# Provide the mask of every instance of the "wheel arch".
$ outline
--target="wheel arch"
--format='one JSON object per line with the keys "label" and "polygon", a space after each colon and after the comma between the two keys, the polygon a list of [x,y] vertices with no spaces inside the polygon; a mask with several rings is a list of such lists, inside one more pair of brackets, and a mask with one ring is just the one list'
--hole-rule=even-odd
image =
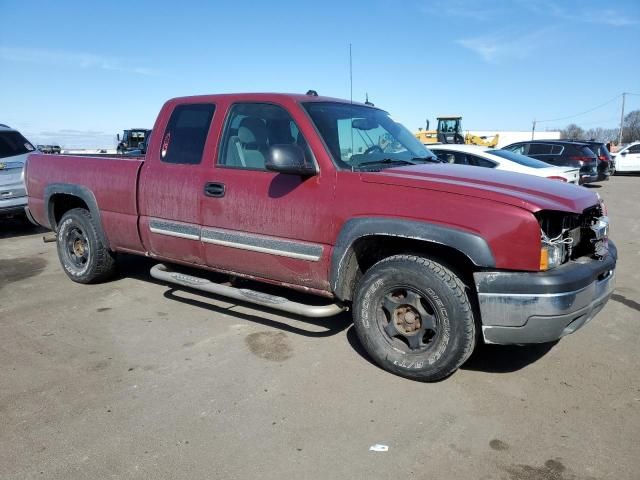
{"label": "wheel arch", "polygon": [[49,225],[52,230],[57,231],[58,224],[63,215],[68,211],[75,208],[83,208],[89,211],[91,215],[98,223],[98,232],[104,245],[109,246],[108,240],[105,234],[99,208],[95,196],[91,190],[81,185],[57,183],[48,185],[44,191],[44,203],[46,206],[46,212]]}
{"label": "wheel arch", "polygon": [[331,288],[338,299],[344,301],[352,300],[354,290],[358,280],[367,269],[382,258],[399,253],[410,253],[424,255],[437,259],[456,270],[473,284],[472,272],[474,268],[495,267],[495,261],[492,251],[484,239],[476,234],[450,227],[430,223],[407,220],[371,217],[348,220],[341,230],[332,253],[330,272]]}

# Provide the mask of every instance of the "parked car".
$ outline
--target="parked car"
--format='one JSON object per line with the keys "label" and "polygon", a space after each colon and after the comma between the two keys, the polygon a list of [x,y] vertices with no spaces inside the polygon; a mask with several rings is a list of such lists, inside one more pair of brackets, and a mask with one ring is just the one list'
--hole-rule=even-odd
{"label": "parked car", "polygon": [[36,147],[38,151],[43,152],[41,153],[56,154],[60,154],[61,152],[61,147],[58,145],[37,145]]}
{"label": "parked car", "polygon": [[34,146],[27,140],[16,130],[0,123],[0,216],[10,216],[23,213],[27,204],[27,199],[24,181],[24,168],[25,162],[29,153],[35,150]]}
{"label": "parked car", "polygon": [[580,169],[580,184],[595,182],[608,179],[608,167],[604,170],[606,174],[601,175],[598,170],[599,161],[596,155],[586,143],[582,142],[559,140],[530,140],[532,141],[519,142],[503,147],[503,149],[531,157],[537,159],[554,166],[560,166],[578,168]]}
{"label": "parked car", "polygon": [[596,155],[598,158],[598,170],[599,180],[607,180],[609,176],[614,174],[615,170],[615,163],[605,143],[589,140],[588,141],[584,141]]}
{"label": "parked car", "polygon": [[[161,281],[299,315],[324,318],[350,308],[358,338],[373,360],[392,373],[429,382],[449,375],[469,358],[478,339],[497,344],[521,344],[553,341],[582,327],[602,309],[613,291],[617,253],[614,243],[608,239],[608,220],[599,197],[592,191],[529,175],[441,163],[410,132],[378,107],[308,94],[233,94],[186,97],[169,100],[158,113],[146,158],[30,155],[26,170],[31,217],[55,231],[59,258],[67,277],[78,283],[102,282],[114,273],[117,252],[142,255],[164,262],[151,268],[151,275]],[[300,303],[262,291],[215,283],[202,275],[176,270],[170,263],[221,272],[294,289],[328,299]]]}
{"label": "parked car", "polygon": [[622,148],[621,150],[614,154],[614,159],[616,166],[616,171],[621,172],[640,172],[640,142],[634,142]]}
{"label": "parked car", "polygon": [[438,144],[429,147],[441,162],[477,166],[527,174],[579,185],[579,168],[555,167],[541,161],[510,151],[471,145],[460,145]]}

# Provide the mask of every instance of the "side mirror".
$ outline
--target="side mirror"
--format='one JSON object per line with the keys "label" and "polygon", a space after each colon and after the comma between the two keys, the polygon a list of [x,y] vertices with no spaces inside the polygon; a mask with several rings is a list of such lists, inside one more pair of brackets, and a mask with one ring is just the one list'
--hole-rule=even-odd
{"label": "side mirror", "polygon": [[626,151],[621,152],[620,155],[625,156],[627,155],[628,151],[624,150]]}
{"label": "side mirror", "polygon": [[118,132],[117,137],[117,141],[120,142],[121,138],[120,139],[120,135]]}
{"label": "side mirror", "polygon": [[278,144],[270,147],[268,151],[265,165],[267,170],[287,174],[306,176],[313,176],[317,174],[315,165],[311,165],[305,162],[305,156],[303,151],[298,145],[288,144]]}

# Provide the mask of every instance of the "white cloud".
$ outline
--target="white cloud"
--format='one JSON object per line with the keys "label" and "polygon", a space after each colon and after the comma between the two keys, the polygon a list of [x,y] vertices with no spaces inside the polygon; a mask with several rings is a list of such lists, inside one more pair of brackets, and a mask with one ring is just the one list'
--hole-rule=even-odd
{"label": "white cloud", "polygon": [[526,0],[518,0],[518,3],[523,7],[536,14],[569,21],[607,25],[614,27],[626,27],[639,24],[640,22],[637,18],[629,16],[627,12],[623,12],[610,8],[603,9],[586,7],[581,4],[573,8],[567,8],[557,1],[551,0],[538,0],[534,1]]}
{"label": "white cloud", "polygon": [[591,23],[595,23],[604,24],[616,27],[623,27],[635,25],[639,23],[637,19],[623,16],[617,11],[610,9],[599,11],[590,11],[584,12],[578,17],[583,21]]}
{"label": "white cloud", "polygon": [[132,66],[123,60],[116,58],[87,53],[56,50],[25,48],[20,48],[4,46],[0,46],[0,60],[29,63],[49,66],[54,65],[68,68],[95,69],[131,73],[142,75],[154,75],[157,73],[152,70],[147,68],[136,66]]}
{"label": "white cloud", "polygon": [[510,33],[506,32],[460,39],[456,43],[480,56],[483,61],[490,63],[499,63],[506,60],[521,59],[528,57],[548,36],[550,29],[546,28],[523,35],[518,36],[514,33]]}
{"label": "white cloud", "polygon": [[[583,23],[591,23],[619,27],[626,27],[640,24],[637,18],[628,16],[629,12],[608,8],[596,8],[585,6],[582,2],[569,7],[565,3],[554,0],[517,0],[513,3],[490,0],[427,0],[422,6],[422,10],[429,15],[468,18],[483,21],[494,21],[499,17],[505,17],[522,15],[522,10],[548,18],[566,20]],[[519,7],[520,11],[516,11]]]}

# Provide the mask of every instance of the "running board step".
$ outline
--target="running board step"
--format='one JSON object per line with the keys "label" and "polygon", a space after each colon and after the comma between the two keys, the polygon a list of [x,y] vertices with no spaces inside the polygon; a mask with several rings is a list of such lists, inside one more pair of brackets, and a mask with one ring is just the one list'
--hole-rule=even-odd
{"label": "running board step", "polygon": [[151,268],[150,274],[153,278],[191,288],[241,301],[255,304],[293,314],[314,318],[319,318],[333,316],[345,310],[345,306],[334,304],[317,306],[304,304],[291,301],[285,298],[251,290],[218,284],[207,279],[172,271],[163,264],[158,264]]}

